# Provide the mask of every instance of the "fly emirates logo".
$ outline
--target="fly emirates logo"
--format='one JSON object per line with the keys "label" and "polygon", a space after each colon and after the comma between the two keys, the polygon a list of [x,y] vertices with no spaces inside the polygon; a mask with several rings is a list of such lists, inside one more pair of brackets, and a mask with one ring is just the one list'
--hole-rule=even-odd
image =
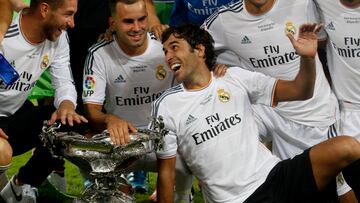
{"label": "fly emirates logo", "polygon": [[238,114],[235,114],[229,117],[222,120],[221,121],[220,117],[218,113],[215,114],[207,117],[205,117],[205,119],[209,127],[208,129],[202,132],[193,134],[192,137],[194,140],[196,145],[198,145],[202,144],[211,139],[214,138],[224,132],[237,125],[241,123],[241,119],[242,120]]}
{"label": "fly emirates logo", "polygon": [[337,52],[339,56],[346,58],[356,58],[360,57],[360,38],[346,37],[344,37],[344,45],[346,46],[340,47],[342,46],[337,46],[333,41],[332,43],[333,47]]}
{"label": "fly emirates logo", "polygon": [[33,76],[34,75],[30,73],[25,71],[21,73],[20,72],[20,76],[18,80],[14,83],[10,85],[5,85],[5,83],[4,82],[0,80],[0,88],[3,89],[10,90],[14,90],[22,92],[26,92],[30,90],[35,86],[36,82],[31,80]]}
{"label": "fly emirates logo", "polygon": [[291,52],[286,52],[283,54],[280,53],[280,46],[278,45],[274,46],[270,45],[268,46],[264,46],[263,49],[264,52],[267,57],[265,58],[249,58],[250,63],[252,64],[253,68],[266,68],[279,65],[284,64],[291,62],[295,60],[299,57],[296,53],[295,51]]}

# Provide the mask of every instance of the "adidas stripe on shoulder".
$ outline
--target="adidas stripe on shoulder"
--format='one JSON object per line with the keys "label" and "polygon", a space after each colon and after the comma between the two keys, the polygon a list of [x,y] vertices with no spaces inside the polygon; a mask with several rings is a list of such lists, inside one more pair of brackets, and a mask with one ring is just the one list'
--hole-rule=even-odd
{"label": "adidas stripe on shoulder", "polygon": [[207,28],[207,30],[216,19],[221,14],[225,12],[233,12],[237,13],[242,11],[244,5],[243,0],[240,0],[234,3],[229,5],[225,5],[221,6],[217,12],[215,12],[207,18],[202,26],[202,28]]}
{"label": "adidas stripe on shoulder", "polygon": [[94,74],[93,73],[92,67],[94,58],[94,53],[99,49],[113,42],[115,40],[105,41],[107,40],[102,40],[92,46],[88,49],[88,55],[85,61],[85,74],[90,75]]}
{"label": "adidas stripe on shoulder", "polygon": [[151,115],[154,117],[158,117],[158,111],[160,104],[167,96],[172,95],[177,93],[182,92],[184,91],[181,84],[178,85],[168,89],[156,100],[152,103],[152,111]]}
{"label": "adidas stripe on shoulder", "polygon": [[10,26],[9,27],[6,33],[5,34],[4,38],[8,38],[13,37],[19,35],[19,33],[20,33],[18,24],[14,24]]}

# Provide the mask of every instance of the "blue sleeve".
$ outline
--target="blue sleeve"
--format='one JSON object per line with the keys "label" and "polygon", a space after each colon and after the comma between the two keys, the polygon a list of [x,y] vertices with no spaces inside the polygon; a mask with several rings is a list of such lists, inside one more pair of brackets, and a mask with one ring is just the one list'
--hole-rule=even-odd
{"label": "blue sleeve", "polygon": [[170,15],[169,24],[171,26],[181,25],[188,22],[187,17],[187,13],[188,11],[184,4],[184,1],[182,0],[175,0],[174,2],[172,11]]}

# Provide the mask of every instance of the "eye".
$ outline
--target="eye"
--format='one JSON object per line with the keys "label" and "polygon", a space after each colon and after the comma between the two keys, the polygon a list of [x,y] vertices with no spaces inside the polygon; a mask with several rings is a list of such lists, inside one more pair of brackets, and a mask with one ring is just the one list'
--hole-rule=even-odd
{"label": "eye", "polygon": [[177,45],[173,45],[172,44],[171,49],[175,51],[176,49],[177,51],[178,47]]}
{"label": "eye", "polygon": [[134,20],[132,19],[125,19],[122,21],[126,24],[130,24],[134,23]]}
{"label": "eye", "polygon": [[146,20],[147,16],[144,16],[140,18],[139,17],[138,21],[142,22]]}

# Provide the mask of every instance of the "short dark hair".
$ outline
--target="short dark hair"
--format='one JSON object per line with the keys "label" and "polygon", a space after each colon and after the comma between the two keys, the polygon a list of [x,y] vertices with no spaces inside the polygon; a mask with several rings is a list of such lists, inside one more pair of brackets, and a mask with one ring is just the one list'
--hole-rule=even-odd
{"label": "short dark hair", "polygon": [[190,46],[194,49],[195,49],[197,45],[203,45],[205,48],[205,62],[208,67],[209,71],[213,70],[215,63],[216,57],[214,49],[214,41],[210,34],[205,30],[201,29],[199,26],[191,24],[183,24],[185,25],[176,26],[172,26],[165,30],[162,35],[162,43],[164,43],[170,36],[173,33],[174,37],[183,39],[187,41]]}
{"label": "short dark hair", "polygon": [[32,10],[36,9],[39,5],[39,4],[44,2],[50,5],[50,6],[52,10],[56,10],[58,8],[63,5],[64,1],[65,0],[31,0],[30,3],[30,9]]}
{"label": "short dark hair", "polygon": [[116,6],[118,2],[120,2],[128,5],[133,4],[139,1],[144,1],[142,0],[109,0],[109,6],[111,14],[112,15],[114,15],[116,12]]}

